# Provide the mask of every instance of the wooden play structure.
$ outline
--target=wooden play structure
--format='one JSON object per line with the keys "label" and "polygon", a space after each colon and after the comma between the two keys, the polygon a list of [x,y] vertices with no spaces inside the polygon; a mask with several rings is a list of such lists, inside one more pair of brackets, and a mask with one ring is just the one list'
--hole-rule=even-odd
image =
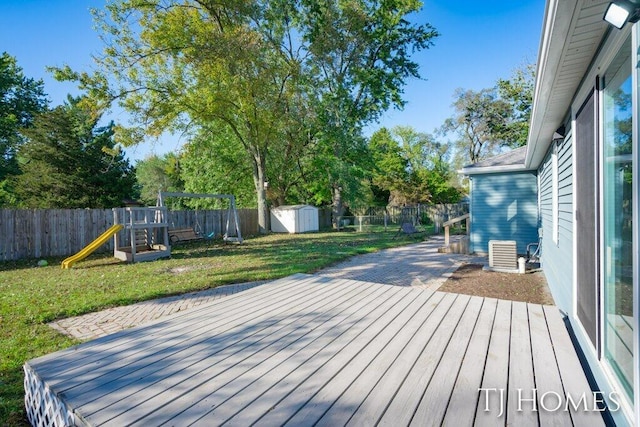
{"label": "wooden play structure", "polygon": [[114,238],[114,257],[127,262],[137,262],[148,261],[170,257],[172,244],[195,240],[215,238],[214,232],[207,233],[198,222],[198,216],[196,210],[195,224],[188,228],[170,228],[169,213],[162,200],[167,197],[204,198],[223,199],[228,200],[223,238],[225,242],[242,243],[242,238],[234,195],[159,192],[157,207],[126,207],[113,209],[113,225],[80,251],[62,262],[62,269],[71,268],[75,263],[82,260],[106,243],[109,239]]}
{"label": "wooden play structure", "polygon": [[171,252],[168,230],[167,211],[166,207],[160,206],[156,207],[130,207],[113,209],[114,225],[122,225],[124,233],[114,233],[114,257],[124,261],[133,262],[149,261],[169,257]]}

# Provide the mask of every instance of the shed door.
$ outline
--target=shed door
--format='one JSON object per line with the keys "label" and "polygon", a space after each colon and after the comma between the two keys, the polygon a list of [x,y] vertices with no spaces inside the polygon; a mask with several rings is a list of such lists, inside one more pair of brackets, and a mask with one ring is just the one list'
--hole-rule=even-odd
{"label": "shed door", "polygon": [[576,115],[576,130],[575,171],[574,182],[577,202],[576,207],[577,278],[577,315],[584,328],[596,349],[598,348],[598,313],[599,289],[598,236],[599,232],[597,224],[598,190],[598,173],[596,157],[597,153],[597,107],[594,89]]}

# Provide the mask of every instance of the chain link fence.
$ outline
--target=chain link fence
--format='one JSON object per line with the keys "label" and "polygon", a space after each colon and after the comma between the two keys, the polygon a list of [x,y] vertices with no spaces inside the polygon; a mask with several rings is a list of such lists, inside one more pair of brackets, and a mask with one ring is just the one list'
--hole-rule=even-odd
{"label": "chain link fence", "polygon": [[[387,207],[370,207],[362,209],[355,209],[351,212],[338,218],[337,224],[338,230],[364,232],[379,232],[399,230],[402,224],[410,223],[420,231],[426,231],[437,234],[443,230],[443,224],[451,219],[459,217],[469,212],[469,203],[459,203],[457,204],[421,205],[397,207],[393,206]],[[320,228],[328,229],[333,227],[333,219],[331,208],[322,208],[320,212]]]}

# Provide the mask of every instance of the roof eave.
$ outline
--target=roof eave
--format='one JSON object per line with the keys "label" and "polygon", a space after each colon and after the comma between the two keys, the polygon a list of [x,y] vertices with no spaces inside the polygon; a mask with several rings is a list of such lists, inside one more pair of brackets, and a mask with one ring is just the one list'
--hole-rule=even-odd
{"label": "roof eave", "polygon": [[565,44],[572,27],[572,22],[578,2],[577,0],[548,0],[546,5],[542,36],[539,50],[532,113],[525,162],[525,168],[537,168],[543,159],[550,142],[550,136],[547,128],[543,133],[543,126],[545,119],[547,107],[552,97],[552,88],[560,67]]}
{"label": "roof eave", "polygon": [[463,168],[457,172],[466,176],[489,174],[503,173],[524,172],[530,172],[536,170],[536,168],[528,168],[524,165],[520,164],[518,165],[507,165],[497,166],[479,167]]}

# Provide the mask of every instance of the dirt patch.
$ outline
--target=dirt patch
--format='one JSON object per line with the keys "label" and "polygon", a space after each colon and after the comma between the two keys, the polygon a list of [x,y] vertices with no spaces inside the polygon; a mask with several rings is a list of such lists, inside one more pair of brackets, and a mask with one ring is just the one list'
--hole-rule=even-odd
{"label": "dirt patch", "polygon": [[438,291],[457,293],[470,295],[541,304],[553,305],[554,303],[549,291],[543,272],[534,272],[523,274],[502,273],[482,270],[483,266],[478,264],[466,264],[457,269],[446,282],[440,287]]}
{"label": "dirt patch", "polygon": [[186,266],[180,266],[169,268],[165,270],[168,273],[176,275],[186,273],[193,271],[209,269],[213,268],[213,266],[209,265],[190,265]]}

